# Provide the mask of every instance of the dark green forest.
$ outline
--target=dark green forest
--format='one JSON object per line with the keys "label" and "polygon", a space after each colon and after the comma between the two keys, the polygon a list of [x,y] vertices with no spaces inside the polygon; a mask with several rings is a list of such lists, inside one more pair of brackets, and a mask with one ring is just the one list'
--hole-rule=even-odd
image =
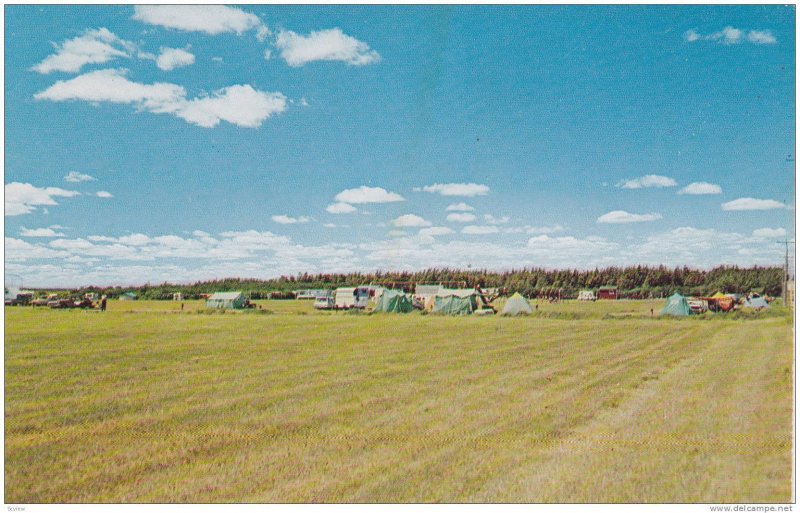
{"label": "dark green forest", "polygon": [[702,296],[721,291],[727,293],[757,293],[778,296],[782,293],[783,271],[780,267],[750,267],[720,266],[707,271],[683,267],[670,268],[663,266],[629,266],[587,270],[548,270],[540,268],[525,268],[503,272],[436,268],[415,272],[388,272],[333,274],[301,274],[270,279],[230,278],[186,284],[148,284],[136,287],[89,287],[71,291],[75,293],[98,292],[113,298],[125,292],[133,292],[141,299],[172,299],[173,293],[181,292],[186,299],[198,299],[200,295],[221,291],[243,291],[250,299],[293,298],[292,291],[307,289],[329,289],[338,287],[375,284],[412,292],[416,284],[440,284],[452,287],[472,288],[476,286],[501,289],[503,293],[519,292],[528,297],[576,297],[580,290],[611,286],[617,287],[620,298],[640,299],[664,297],[677,292],[687,295]]}

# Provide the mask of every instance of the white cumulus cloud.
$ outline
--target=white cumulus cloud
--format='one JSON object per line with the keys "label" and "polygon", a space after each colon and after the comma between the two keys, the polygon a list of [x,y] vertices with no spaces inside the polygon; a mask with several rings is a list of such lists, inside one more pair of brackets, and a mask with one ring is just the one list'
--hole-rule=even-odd
{"label": "white cumulus cloud", "polygon": [[332,214],[340,214],[353,213],[358,210],[350,204],[341,202],[337,202],[329,205],[326,207],[326,211]]}
{"label": "white cumulus cloud", "polygon": [[269,35],[269,31],[265,24],[255,15],[237,8],[217,5],[144,5],[135,7],[133,19],[148,24],[190,32],[201,32],[211,35],[216,35],[224,33],[233,33],[241,35],[250,30],[256,30],[256,37],[262,41]]}
{"label": "white cumulus cloud", "polygon": [[654,221],[662,218],[661,214],[656,213],[642,214],[633,214],[620,210],[608,212],[597,219],[597,223],[620,224],[629,223]]}
{"label": "white cumulus cloud", "polygon": [[96,179],[89,175],[74,171],[70,171],[64,178],[65,181],[74,183],[88,181],[93,181]]}
{"label": "white cumulus cloud", "polygon": [[275,45],[281,52],[281,56],[291,67],[298,67],[312,61],[342,61],[350,65],[359,66],[380,62],[380,55],[365,43],[345,34],[338,28],[313,32],[305,36],[291,31],[280,31],[276,39]]}
{"label": "white cumulus cloud", "polygon": [[392,224],[396,227],[400,228],[405,227],[427,227],[433,224],[419,216],[412,214],[406,214],[400,216],[392,221]]}
{"label": "white cumulus cloud", "polygon": [[452,213],[447,215],[446,219],[451,222],[457,222],[466,223],[475,221],[476,217],[473,213]]}
{"label": "white cumulus cloud", "polygon": [[215,127],[222,121],[246,128],[255,128],[261,125],[265,119],[286,110],[287,99],[283,94],[257,91],[249,85],[235,85],[220,89],[210,95],[187,99],[185,89],[179,85],[168,83],[142,84],[126,79],[127,70],[108,69],[82,74],[70,80],[57,82],[47,89],[34,95],[35,99],[59,102],[68,101],[85,101],[95,103],[107,102],[133,105],[138,109],[158,113],[172,114],[192,124],[206,128]]}
{"label": "white cumulus cloud", "polygon": [[72,191],[54,187],[39,188],[28,183],[23,183],[13,182],[5,185],[5,216],[13,216],[25,214],[35,211],[37,206],[53,206],[58,204],[54,198],[59,197],[73,197],[81,194],[76,191]]}
{"label": "white cumulus cloud", "polygon": [[724,211],[743,211],[762,210],[781,209],[786,208],[786,205],[775,200],[769,199],[758,199],[746,197],[723,203],[721,206]]}
{"label": "white cumulus cloud", "polygon": [[170,71],[176,68],[188,66],[195,63],[195,56],[191,53],[183,49],[167,48],[161,48],[161,52],[156,59],[156,64],[159,69],[166,71]]}
{"label": "white cumulus cloud", "polygon": [[274,215],[271,217],[273,221],[279,224],[301,224],[310,222],[310,218],[305,216],[295,217],[291,217],[287,215]]}
{"label": "white cumulus cloud", "polygon": [[669,177],[658,175],[646,175],[644,176],[619,182],[616,186],[626,189],[656,188],[671,187],[676,186],[677,182],[673,179]]}
{"label": "white cumulus cloud", "polygon": [[76,73],[86,64],[100,64],[108,62],[118,57],[129,58],[133,51],[135,45],[119,38],[107,29],[102,28],[94,30],[88,30],[82,35],[55,45],[56,53],[47,57],[41,62],[30,69],[42,74],[47,74],[55,71]]}
{"label": "white cumulus cloud", "polygon": [[721,194],[722,192],[720,185],[704,182],[693,182],[681,189],[677,194],[700,195],[708,195]]}
{"label": "white cumulus cloud", "polygon": [[379,203],[384,203],[406,201],[403,197],[397,193],[391,192],[379,187],[374,187],[362,186],[354,189],[347,189],[339,193],[335,196],[335,200],[341,203],[356,204]]}
{"label": "white cumulus cloud", "polygon": [[106,191],[98,191],[96,194],[97,197],[108,199],[109,198],[113,198],[114,196],[110,192]]}
{"label": "white cumulus cloud", "polygon": [[285,111],[287,100],[283,94],[262,92],[254,89],[249,85],[234,85],[219,90],[208,96],[192,99],[178,107],[174,114],[192,124],[207,128],[215,127],[222,121],[246,128],[258,128],[268,117]]}
{"label": "white cumulus cloud", "polygon": [[422,191],[432,193],[437,193],[443,196],[456,196],[473,197],[486,195],[490,190],[488,186],[480,184],[470,183],[453,183],[441,184],[437,183],[435,184],[414,189],[416,191]]}

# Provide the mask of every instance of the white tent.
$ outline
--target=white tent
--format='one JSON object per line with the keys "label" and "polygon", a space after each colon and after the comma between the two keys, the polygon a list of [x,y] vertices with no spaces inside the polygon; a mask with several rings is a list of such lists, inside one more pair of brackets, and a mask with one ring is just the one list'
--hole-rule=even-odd
{"label": "white tent", "polygon": [[527,300],[523,296],[518,293],[516,293],[510,297],[506,303],[502,311],[502,315],[522,315],[531,314],[532,310]]}

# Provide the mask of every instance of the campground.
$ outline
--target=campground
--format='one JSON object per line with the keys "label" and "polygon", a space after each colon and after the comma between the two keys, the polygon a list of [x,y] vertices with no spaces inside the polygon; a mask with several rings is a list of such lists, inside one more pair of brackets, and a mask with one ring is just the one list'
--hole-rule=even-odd
{"label": "campground", "polygon": [[538,302],[533,315],[516,318],[493,316],[448,317],[421,313],[369,315],[363,313],[314,311],[310,301],[257,301],[258,309],[234,312],[209,312],[198,302],[111,301],[106,312],[6,307],[5,312],[5,499],[6,503],[151,502],[789,502],[792,498],[793,345],[791,312],[783,308],[674,318],[658,317],[665,301]]}

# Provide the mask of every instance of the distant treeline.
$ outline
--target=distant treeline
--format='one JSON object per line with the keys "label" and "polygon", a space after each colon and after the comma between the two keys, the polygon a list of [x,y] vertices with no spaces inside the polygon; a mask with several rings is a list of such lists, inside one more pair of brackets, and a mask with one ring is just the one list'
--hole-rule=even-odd
{"label": "distant treeline", "polygon": [[525,268],[502,272],[437,268],[414,272],[388,272],[333,274],[301,274],[266,280],[235,278],[199,282],[189,285],[165,284],[134,287],[90,287],[72,291],[76,293],[95,292],[115,297],[125,292],[133,292],[140,299],[172,299],[174,293],[181,292],[185,299],[198,299],[200,295],[221,291],[242,291],[251,299],[293,297],[292,291],[307,289],[328,289],[345,286],[376,284],[413,292],[415,284],[443,284],[450,287],[472,288],[478,285],[485,288],[497,288],[509,293],[518,292],[528,297],[576,297],[580,290],[611,286],[617,287],[620,298],[651,298],[664,297],[677,292],[687,295],[704,296],[720,291],[727,293],[743,293],[756,292],[778,297],[782,291],[783,270],[779,267],[755,267],[745,268],[722,266],[707,271],[682,267],[670,268],[663,266],[630,266],[588,270],[549,270],[538,268]]}

